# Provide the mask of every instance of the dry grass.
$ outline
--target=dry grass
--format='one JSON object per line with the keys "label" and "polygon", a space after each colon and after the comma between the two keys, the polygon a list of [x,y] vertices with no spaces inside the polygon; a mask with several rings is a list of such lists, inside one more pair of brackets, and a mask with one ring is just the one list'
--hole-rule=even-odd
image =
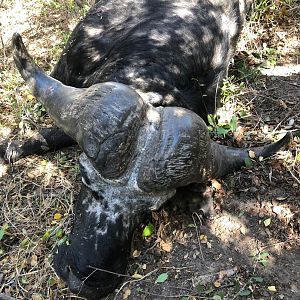
{"label": "dry grass", "polygon": [[[67,289],[54,273],[51,263],[52,251],[55,245],[61,241],[68,232],[72,221],[72,203],[78,188],[78,168],[77,163],[78,151],[76,148],[40,157],[27,157],[8,167],[0,164],[0,227],[5,226],[5,233],[0,242],[0,292],[18,299],[80,299],[69,293]],[[299,61],[300,57],[299,22],[299,2],[290,0],[273,2],[279,4],[274,8],[260,7],[245,28],[244,37],[240,44],[235,67],[240,61],[246,67],[233,68],[232,73],[237,75],[229,82],[228,89],[236,84],[238,88],[232,92],[226,91],[229,95],[229,110],[233,113],[245,111],[247,118],[241,119],[240,124],[243,131],[240,145],[246,145],[255,138],[259,142],[265,140],[268,135],[299,127],[300,112],[299,101]],[[1,32],[0,83],[0,140],[8,137],[20,139],[31,135],[38,127],[51,125],[51,120],[44,116],[42,107],[36,104],[14,68],[10,51],[10,37],[15,30],[24,36],[30,52],[40,65],[47,70],[52,69],[67,38],[70,31],[85,11],[72,1],[31,0],[9,1],[0,1]],[[282,163],[286,175],[291,177],[291,186],[298,190],[300,186],[300,152],[299,139],[295,138],[290,147],[291,152],[282,152]],[[262,77],[255,73],[260,65],[269,62],[274,63],[274,58],[277,65],[288,63],[288,73],[292,64],[296,68],[294,73],[288,74],[279,68],[278,74]],[[273,110],[265,109],[271,101]],[[89,4],[94,1],[75,1]],[[267,49],[276,49],[275,54]],[[241,80],[246,85],[240,87]],[[273,81],[273,77],[279,80]]]}

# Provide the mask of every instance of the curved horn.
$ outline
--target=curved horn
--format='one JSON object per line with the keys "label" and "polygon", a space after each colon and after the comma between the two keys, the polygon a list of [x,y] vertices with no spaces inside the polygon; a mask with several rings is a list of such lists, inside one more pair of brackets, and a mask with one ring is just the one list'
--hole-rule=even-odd
{"label": "curved horn", "polygon": [[[88,88],[75,88],[64,85],[57,80],[45,74],[42,69],[38,67],[28,53],[19,34],[15,33],[12,39],[13,57],[18,70],[37,98],[44,106],[49,114],[60,128],[75,140],[97,168],[105,175],[109,177],[116,176],[124,171],[132,153],[132,149],[136,136],[141,125],[145,108],[145,104],[140,97],[135,91],[120,83],[109,82],[96,84]],[[118,148],[118,152],[114,151]]]}
{"label": "curved horn", "polygon": [[18,70],[36,98],[44,105],[48,113],[54,120],[66,133],[75,138],[70,122],[62,117],[62,112],[66,110],[74,100],[82,91],[78,89],[64,85],[57,80],[49,76],[40,68],[36,65],[28,53],[25,47],[21,37],[18,33],[15,33],[12,38],[12,43],[13,57]]}
{"label": "curved horn", "polygon": [[273,155],[281,148],[289,143],[292,137],[292,135],[289,131],[284,137],[276,142],[266,145],[262,147],[258,147],[247,149],[236,148],[225,146],[211,141],[211,154],[214,158],[214,162],[211,175],[213,179],[214,178],[220,177],[237,170],[246,165],[246,160],[249,159],[249,149],[256,153],[255,154],[256,157],[261,157],[265,158],[269,157]]}
{"label": "curved horn", "polygon": [[[210,179],[220,177],[239,169],[246,165],[246,159],[249,158],[249,149],[234,148],[221,145],[211,140],[209,134],[206,123],[199,116],[192,112],[183,108],[173,107],[167,107],[163,109],[152,108],[148,111],[147,117],[150,127],[143,132],[146,143],[144,147],[148,149],[148,153],[145,157],[139,171],[139,176],[138,180],[139,186],[145,190],[150,191],[154,189],[159,190],[174,188],[187,185],[191,183],[203,183]],[[284,138],[275,143],[252,149],[256,154],[257,158],[261,156],[265,158],[271,156],[290,141],[291,137],[291,133],[287,133]],[[152,130],[151,124],[157,123],[159,133]]]}

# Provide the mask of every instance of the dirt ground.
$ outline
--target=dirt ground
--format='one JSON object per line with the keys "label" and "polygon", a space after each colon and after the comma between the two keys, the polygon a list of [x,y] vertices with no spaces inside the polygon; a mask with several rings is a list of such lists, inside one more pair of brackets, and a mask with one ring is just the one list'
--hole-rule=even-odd
{"label": "dirt ground", "polygon": [[[216,215],[214,219],[203,222],[200,218],[201,200],[192,198],[184,190],[157,212],[153,212],[135,232],[129,266],[122,287],[106,299],[178,299],[182,300],[205,299],[300,299],[300,139],[296,135],[289,146],[270,159],[256,162],[253,166],[208,184],[213,192]],[[77,194],[80,180],[77,162],[79,150],[75,147],[39,157],[33,156],[22,159],[12,165],[0,164],[0,299],[5,299],[3,295],[9,296],[13,299],[82,299],[69,293],[67,288],[54,273],[52,266],[52,251],[56,243],[60,243],[70,230],[72,222],[72,203]],[[227,100],[225,110],[234,111],[238,117],[238,128],[234,134],[230,134],[225,138],[211,134],[225,144],[243,147],[267,143],[287,131],[300,129],[300,2],[287,1],[273,1],[279,7],[261,12],[257,8],[255,21],[250,21],[246,26],[233,63],[229,72],[230,80],[227,86]],[[40,127],[52,124],[41,107],[36,103],[14,68],[10,48],[10,39],[15,30],[22,34],[31,54],[44,69],[51,70],[73,26],[86,11],[85,1],[24,1],[4,1],[0,2],[1,41],[0,66],[0,140],[26,138]],[[148,238],[142,238],[142,230],[150,221],[154,226],[154,234]]]}

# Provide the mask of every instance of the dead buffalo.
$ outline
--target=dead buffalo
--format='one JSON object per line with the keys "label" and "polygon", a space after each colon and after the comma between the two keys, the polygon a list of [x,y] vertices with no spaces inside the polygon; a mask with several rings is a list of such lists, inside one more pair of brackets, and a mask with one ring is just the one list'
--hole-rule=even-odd
{"label": "dead buffalo", "polygon": [[[13,36],[13,54],[16,66],[36,97],[44,106],[59,128],[44,129],[35,138],[18,143],[14,141],[2,149],[2,156],[12,159],[33,153],[39,153],[77,143],[83,151],[79,161],[82,180],[81,190],[75,205],[75,221],[68,245],[63,244],[54,252],[54,266],[57,273],[69,286],[70,290],[89,299],[99,299],[114,290],[122,279],[115,274],[123,274],[126,270],[128,252],[133,231],[142,215],[158,208],[176,193],[176,188],[206,182],[210,179],[222,176],[243,166],[249,150],[230,148],[211,141],[206,124],[207,114],[215,112],[219,86],[226,72],[249,5],[251,1],[239,0],[99,0],[90,10],[82,21],[76,26],[50,78],[37,66],[27,52],[19,34]],[[253,149],[258,156],[269,157],[290,140],[289,133],[281,141],[261,148]]]}

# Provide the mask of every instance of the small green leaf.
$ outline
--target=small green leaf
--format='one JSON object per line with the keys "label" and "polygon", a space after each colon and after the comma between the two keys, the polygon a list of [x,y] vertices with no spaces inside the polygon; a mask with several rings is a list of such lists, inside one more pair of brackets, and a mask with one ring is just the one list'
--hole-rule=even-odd
{"label": "small green leaf", "polygon": [[68,239],[67,235],[66,237],[65,235],[64,237],[59,240],[58,239],[57,245],[59,246],[65,243],[67,243]]}
{"label": "small green leaf", "polygon": [[53,286],[57,283],[55,279],[56,278],[51,277],[48,279],[48,284],[51,288]]}
{"label": "small green leaf", "polygon": [[259,260],[259,264],[260,262],[265,268],[267,266],[269,262],[267,261],[269,260],[261,259],[263,260]]}
{"label": "small green leaf", "polygon": [[2,229],[0,229],[0,242],[2,240],[5,234],[5,231]]}
{"label": "small green leaf", "polygon": [[216,127],[216,119],[215,115],[209,114],[208,115],[208,121],[209,125],[213,126],[211,127]]}
{"label": "small green leaf", "polygon": [[10,226],[6,223],[5,222],[2,226],[2,229],[5,231],[7,231],[9,227]]}
{"label": "small green leaf", "polygon": [[214,295],[212,299],[215,300],[222,300],[222,297],[218,295]]}
{"label": "small green leaf", "polygon": [[239,217],[241,217],[245,215],[245,211],[241,210],[238,216]]}
{"label": "small green leaf", "polygon": [[51,232],[49,230],[45,232],[42,238],[42,240],[46,240],[51,236]]}
{"label": "small green leaf", "polygon": [[185,296],[184,296],[179,299],[181,300],[188,300],[189,298]]}
{"label": "small green leaf", "polygon": [[259,258],[266,258],[270,256],[269,252],[263,252],[259,254]]}
{"label": "small green leaf", "polygon": [[143,237],[150,237],[154,232],[154,225],[151,223],[150,223],[146,226],[145,227],[143,231]]}
{"label": "small green leaf", "polygon": [[234,114],[234,117],[233,115],[230,121],[230,130],[233,132],[235,132],[237,128],[237,118]]}
{"label": "small green leaf", "polygon": [[252,160],[249,158],[245,158],[244,161],[246,167],[248,168],[252,166],[253,164]]}
{"label": "small green leaf", "polygon": [[298,153],[297,153],[296,157],[296,161],[299,162],[300,162],[300,152]]}
{"label": "small green leaf", "polygon": [[263,278],[261,277],[252,277],[253,281],[257,283],[262,283],[263,282]]}
{"label": "small green leaf", "polygon": [[6,234],[9,227],[10,226],[6,223],[4,224],[3,224],[0,230],[0,242],[2,240],[5,234]]}
{"label": "small green leaf", "polygon": [[223,127],[218,127],[217,130],[217,134],[219,135],[223,135],[225,138],[225,136],[230,130]]}
{"label": "small green leaf", "polygon": [[64,233],[63,234],[63,230],[60,228],[59,228],[56,233],[55,236],[58,238],[62,238]]}
{"label": "small green leaf", "polygon": [[200,283],[199,282],[196,286],[196,289],[199,294],[203,292],[205,288],[205,286]]}
{"label": "small green leaf", "polygon": [[271,223],[271,218],[268,218],[263,221],[265,227],[268,227]]}
{"label": "small green leaf", "polygon": [[163,273],[159,275],[156,280],[155,283],[163,283],[168,279],[168,275],[167,273]]}
{"label": "small green leaf", "polygon": [[297,51],[293,54],[296,56],[300,56],[300,51]]}
{"label": "small green leaf", "polygon": [[251,293],[251,291],[247,289],[240,291],[239,294],[241,296],[249,296]]}
{"label": "small green leaf", "polygon": [[28,237],[24,239],[23,239],[20,244],[20,247],[24,249],[30,244],[30,241]]}
{"label": "small green leaf", "polygon": [[239,113],[239,117],[242,118],[246,117],[247,115],[248,114],[244,111],[240,111]]}

